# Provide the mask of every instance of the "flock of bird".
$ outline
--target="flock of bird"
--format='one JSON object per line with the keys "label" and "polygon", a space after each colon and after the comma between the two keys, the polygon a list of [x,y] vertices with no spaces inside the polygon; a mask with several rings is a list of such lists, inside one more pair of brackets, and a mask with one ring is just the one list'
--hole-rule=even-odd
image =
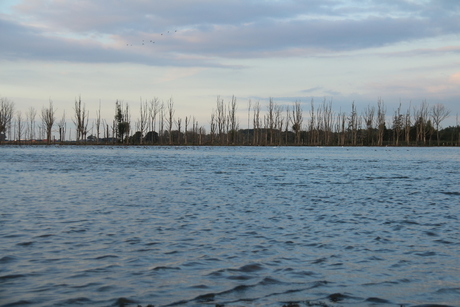
{"label": "flock of bird", "polygon": [[[155,44],[155,41],[153,40],[145,41],[147,40],[142,40],[141,45],[151,44]],[[160,36],[163,36],[165,34],[169,34],[176,33],[177,31],[176,29],[174,32],[170,31],[168,31],[165,33],[161,33]],[[133,44],[127,43],[126,46],[133,46]],[[135,44],[134,46],[139,46]]]}

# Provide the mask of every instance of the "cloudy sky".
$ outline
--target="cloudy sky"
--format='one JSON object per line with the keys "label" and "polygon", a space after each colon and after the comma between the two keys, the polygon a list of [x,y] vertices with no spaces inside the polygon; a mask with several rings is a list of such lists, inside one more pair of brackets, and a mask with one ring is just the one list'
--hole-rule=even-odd
{"label": "cloudy sky", "polygon": [[349,111],[354,100],[359,110],[383,98],[390,117],[401,101],[404,110],[425,100],[431,105],[442,103],[452,111],[451,116],[444,124],[455,124],[455,115],[460,112],[460,1],[455,0],[147,0],[0,0],[0,96],[14,101],[17,109],[26,111],[31,106],[39,110],[51,99],[57,108],[58,118],[65,109],[70,122],[75,97],[81,96],[92,118],[101,102],[103,118],[113,118],[115,100],[119,99],[130,105],[134,121],[140,100],[149,100],[155,97],[164,100],[173,99],[178,117],[195,116],[202,125],[207,125],[218,94],[227,102],[233,94],[237,98],[241,128],[245,128],[248,99],[261,102],[263,112],[267,100],[271,97],[279,104],[290,104],[300,100],[307,111],[312,98],[319,103],[325,98],[333,101],[334,110]]}

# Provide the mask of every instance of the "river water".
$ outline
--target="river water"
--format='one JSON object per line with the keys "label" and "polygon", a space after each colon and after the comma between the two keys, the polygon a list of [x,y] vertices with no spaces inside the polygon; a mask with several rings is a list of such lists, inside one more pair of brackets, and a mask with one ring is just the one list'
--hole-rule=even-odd
{"label": "river water", "polygon": [[423,305],[460,306],[460,148],[393,148],[235,147],[148,147],[0,146],[0,306],[134,306],[151,304],[157,306],[279,306],[296,303],[300,306],[414,306]]}

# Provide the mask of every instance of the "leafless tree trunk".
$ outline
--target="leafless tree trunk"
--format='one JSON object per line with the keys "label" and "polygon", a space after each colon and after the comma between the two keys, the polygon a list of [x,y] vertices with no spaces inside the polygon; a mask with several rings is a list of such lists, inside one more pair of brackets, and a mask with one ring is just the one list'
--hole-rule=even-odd
{"label": "leafless tree trunk", "polygon": [[17,111],[16,118],[16,138],[19,145],[21,142],[22,136],[24,132],[23,131],[23,122],[22,115],[21,111]]}
{"label": "leafless tree trunk", "polygon": [[330,145],[331,139],[332,130],[333,122],[332,101],[329,101],[329,103],[326,102],[326,99],[324,99],[322,109],[323,120],[324,140],[324,144],[326,145]]}
{"label": "leafless tree trunk", "polygon": [[378,137],[378,146],[382,146],[383,145],[383,141],[385,129],[385,118],[386,108],[385,108],[383,100],[379,99],[378,101],[377,112],[377,117]]}
{"label": "leafless tree trunk", "polygon": [[179,117],[176,121],[177,131],[178,129],[177,141],[176,141],[178,145],[180,145],[182,140],[181,139],[181,133],[182,123],[182,119],[180,118]]}
{"label": "leafless tree trunk", "polygon": [[165,132],[164,129],[165,113],[165,109],[164,102],[162,101],[159,113],[159,128],[160,144],[164,144],[165,140],[164,141],[165,135],[164,137]]}
{"label": "leafless tree trunk", "polygon": [[185,119],[184,140],[184,144],[187,145],[188,145],[188,126],[190,121],[190,117],[187,117],[186,115]]}
{"label": "leafless tree trunk", "polygon": [[294,104],[292,114],[292,121],[293,125],[292,127],[295,133],[296,144],[300,146],[300,135],[303,119],[302,110],[301,105],[299,101],[296,101]]}
{"label": "leafless tree trunk", "polygon": [[2,135],[6,137],[6,134],[11,126],[11,122],[13,117],[14,111],[14,103],[8,99],[1,96],[0,101],[0,144],[2,139]]}
{"label": "leafless tree trunk", "polygon": [[228,111],[228,121],[230,125],[230,129],[226,129],[231,133],[226,133],[230,135],[230,140],[231,144],[235,144],[237,140],[237,127],[238,125],[236,117],[236,112],[237,108],[236,101],[236,97],[232,95],[232,99],[229,104]]}
{"label": "leafless tree trunk", "polygon": [[220,144],[223,145],[225,140],[224,136],[227,118],[226,117],[226,113],[224,104],[223,100],[220,99],[220,96],[217,97],[217,101],[216,118],[218,131],[219,141]]}
{"label": "leafless tree trunk", "polygon": [[248,109],[247,122],[248,120],[247,127],[247,136],[246,142],[249,146],[250,142],[249,135],[250,123],[250,119],[251,103],[251,99],[249,99],[248,102]]}
{"label": "leafless tree trunk", "polygon": [[398,146],[399,144],[399,139],[401,135],[401,132],[403,128],[403,116],[401,113],[401,103],[400,103],[398,108],[395,112],[393,119],[393,127],[395,142],[395,146]]}
{"label": "leafless tree trunk", "polygon": [[84,140],[86,136],[87,132],[87,128],[89,115],[89,111],[86,111],[84,106],[81,101],[81,95],[78,100],[75,100],[75,108],[74,106],[75,113],[75,117],[74,121],[73,121],[76,127],[76,142],[78,143],[80,140]]}
{"label": "leafless tree trunk", "polygon": [[49,107],[47,108],[43,107],[42,110],[42,117],[41,115],[43,125],[44,125],[46,132],[46,134],[47,144],[51,144],[51,140],[52,128],[54,124],[55,120],[55,110],[53,107],[53,103],[50,99],[49,103]]}
{"label": "leafless tree trunk", "polygon": [[441,122],[449,116],[450,112],[450,110],[446,109],[444,105],[438,103],[432,107],[432,111],[431,112],[433,123],[434,123],[437,134],[437,145],[440,146],[440,130],[439,132]]}
{"label": "leafless tree trunk", "polygon": [[312,97],[311,102],[309,126],[308,128],[309,130],[310,136],[310,140],[309,144],[312,145],[317,145],[317,141],[318,139],[317,135],[318,131],[315,129],[317,128],[316,123],[316,115],[314,103],[314,99]]}
{"label": "leafless tree trunk", "polygon": [[286,108],[285,131],[285,136],[286,146],[289,142],[289,125],[291,121],[290,114],[291,114],[290,111],[289,105],[287,105]]}
{"label": "leafless tree trunk", "polygon": [[268,111],[267,122],[266,126],[268,127],[269,131],[269,144],[272,145],[273,145],[273,132],[275,124],[274,117],[274,113],[275,105],[272,97],[269,98]]}
{"label": "leafless tree trunk", "polygon": [[253,135],[253,144],[256,145],[260,145],[260,138],[259,134],[260,126],[260,103],[258,102],[254,105],[253,110]]}
{"label": "leafless tree trunk", "polygon": [[140,144],[143,144],[143,138],[144,138],[147,127],[148,121],[148,107],[147,102],[142,103],[142,101],[141,99],[140,106],[140,117],[138,121],[137,127],[139,132],[140,132]]}
{"label": "leafless tree trunk", "polygon": [[174,107],[174,103],[172,99],[173,98],[170,98],[167,105],[167,116],[165,119],[165,120],[167,124],[168,134],[169,139],[168,144],[171,145],[172,145],[172,129],[174,121],[174,114],[175,112]]}
{"label": "leafless tree trunk", "polygon": [[281,139],[282,134],[283,124],[282,114],[283,110],[282,106],[275,104],[274,112],[275,116],[274,122],[274,126],[276,133],[275,137],[278,139],[274,141],[279,145],[281,145]]}
{"label": "leafless tree trunk", "polygon": [[[160,112],[163,105],[160,105],[160,103],[159,99],[155,97],[150,101],[149,106],[148,112],[149,122],[149,131],[155,132],[156,128],[156,123],[157,117]],[[160,131],[158,131],[158,135],[160,135]],[[152,139],[152,144],[153,142],[153,137]]]}
{"label": "leafless tree trunk", "polygon": [[101,118],[101,103],[99,100],[99,108],[97,112],[96,110],[96,135],[97,133],[96,140],[97,144],[99,144],[100,136]]}
{"label": "leafless tree trunk", "polygon": [[406,112],[404,120],[405,130],[405,138],[406,146],[409,146],[410,144],[410,139],[411,121],[411,115],[410,113],[411,107],[410,105]]}
{"label": "leafless tree trunk", "polygon": [[353,100],[352,106],[352,110],[348,119],[348,129],[350,130],[351,134],[351,144],[354,146],[358,145],[357,144],[358,118],[358,117],[354,101]]}
{"label": "leafless tree trunk", "polygon": [[367,131],[367,144],[370,145],[374,145],[373,135],[375,108],[374,106],[368,106],[363,115],[364,121],[366,125]]}
{"label": "leafless tree trunk", "polygon": [[427,145],[426,144],[427,124],[429,112],[429,107],[427,102],[425,101],[424,100],[418,109],[414,109],[414,116],[417,134],[417,139],[415,140],[419,143],[423,143],[423,145]]}
{"label": "leafless tree trunk", "polygon": [[210,128],[210,141],[211,145],[214,145],[214,141],[216,132],[216,122],[214,109],[211,115]]}
{"label": "leafless tree trunk", "polygon": [[59,133],[59,139],[60,143],[63,143],[65,140],[65,132],[66,124],[65,115],[65,111],[64,111],[61,119],[58,123]]}
{"label": "leafless tree trunk", "polygon": [[28,129],[27,127],[28,134],[28,138],[31,142],[35,137],[35,123],[36,113],[37,115],[35,108],[31,107],[30,107],[28,111],[26,117],[27,115]]}

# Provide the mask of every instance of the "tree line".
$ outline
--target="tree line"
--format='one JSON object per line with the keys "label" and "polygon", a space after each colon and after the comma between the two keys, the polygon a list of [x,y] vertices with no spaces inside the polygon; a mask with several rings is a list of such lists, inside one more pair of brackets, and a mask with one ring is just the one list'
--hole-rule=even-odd
{"label": "tree line", "polygon": [[[294,145],[329,146],[460,146],[460,127],[457,113],[456,125],[442,128],[441,124],[450,115],[450,111],[441,103],[430,105],[425,101],[403,110],[401,105],[388,116],[384,100],[379,99],[375,105],[368,105],[364,110],[358,111],[354,101],[348,111],[333,111],[331,99],[317,103],[312,99],[308,107],[304,109],[299,101],[286,105],[277,104],[272,97],[264,108],[259,102],[252,103],[250,99],[245,107],[247,111],[246,128],[241,130],[237,110],[237,99],[233,96],[227,103],[218,96],[215,107],[211,113],[207,127],[200,125],[194,116],[176,117],[173,98],[163,102],[157,98],[141,101],[137,118],[134,122],[129,104],[119,100],[115,101],[113,118],[109,120],[101,119],[101,105],[95,113],[95,118],[90,121],[89,111],[79,96],[74,102],[72,113],[70,117],[73,124],[75,140],[65,136],[71,134],[71,128],[67,128],[67,120],[65,110],[59,119],[52,101],[39,112],[31,106],[24,115],[21,111],[15,111],[14,102],[6,98],[0,98],[0,143],[30,144],[37,143],[115,144],[152,145],[225,145],[280,146]],[[53,132],[58,133],[58,137],[53,136]]]}

